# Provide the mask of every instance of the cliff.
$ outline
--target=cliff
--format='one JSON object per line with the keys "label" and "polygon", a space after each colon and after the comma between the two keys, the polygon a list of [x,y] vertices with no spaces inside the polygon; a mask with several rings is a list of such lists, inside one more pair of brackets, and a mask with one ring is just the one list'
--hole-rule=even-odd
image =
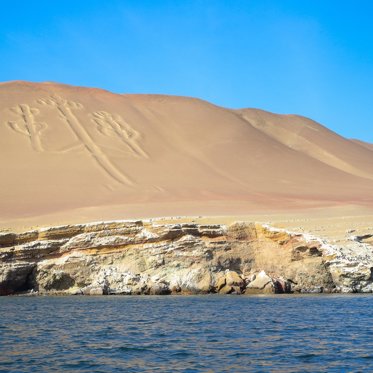
{"label": "cliff", "polygon": [[257,223],[238,222],[229,226],[217,224],[205,225],[192,223],[160,224],[150,220],[140,221],[117,221],[52,227],[20,233],[0,232],[0,294],[5,295],[21,293],[54,294],[167,294],[234,293],[241,294],[299,292],[371,292],[373,288],[372,270],[373,266],[372,235],[351,237],[347,246],[339,247],[307,234],[294,233]]}

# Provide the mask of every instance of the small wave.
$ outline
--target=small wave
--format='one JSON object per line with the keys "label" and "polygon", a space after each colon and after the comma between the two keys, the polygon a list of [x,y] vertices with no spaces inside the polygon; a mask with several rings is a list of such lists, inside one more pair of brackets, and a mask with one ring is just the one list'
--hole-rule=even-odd
{"label": "small wave", "polygon": [[306,360],[311,359],[317,357],[321,356],[320,355],[311,353],[305,353],[307,354],[298,355],[297,358],[301,360]]}
{"label": "small wave", "polygon": [[192,356],[193,354],[191,352],[187,351],[179,351],[171,353],[171,356],[174,357],[183,357]]}
{"label": "small wave", "polygon": [[246,356],[247,357],[251,355],[249,352],[236,352],[232,354],[229,355],[232,357],[242,357]]}
{"label": "small wave", "polygon": [[135,351],[141,351],[139,352],[152,350],[155,348],[152,346],[121,346],[116,349],[122,352]]}

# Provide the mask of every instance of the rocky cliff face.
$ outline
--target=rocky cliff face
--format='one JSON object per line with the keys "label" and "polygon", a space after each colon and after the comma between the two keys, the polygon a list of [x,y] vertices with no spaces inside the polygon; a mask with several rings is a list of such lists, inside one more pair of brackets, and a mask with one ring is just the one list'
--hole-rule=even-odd
{"label": "rocky cliff face", "polygon": [[61,226],[20,233],[0,233],[0,295],[6,295],[27,292],[43,294],[167,294],[174,293],[189,294],[208,293],[241,294],[299,292],[347,292],[358,291],[367,292],[373,290],[373,259],[370,237],[352,237],[350,247],[339,248],[314,237],[273,228],[262,224],[237,222],[231,225],[167,224],[157,224],[151,221],[116,221],[76,225]]}

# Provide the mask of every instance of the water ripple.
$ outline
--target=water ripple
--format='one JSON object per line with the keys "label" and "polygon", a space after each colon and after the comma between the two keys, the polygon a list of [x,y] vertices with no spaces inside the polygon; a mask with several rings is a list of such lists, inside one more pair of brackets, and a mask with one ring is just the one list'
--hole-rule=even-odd
{"label": "water ripple", "polygon": [[360,295],[330,296],[280,296],[276,297],[212,296],[190,297],[177,296],[157,297],[0,297],[0,372],[62,372],[173,372],[258,372],[373,371],[373,342],[371,337],[373,330],[373,317],[369,311],[373,305],[373,297]]}

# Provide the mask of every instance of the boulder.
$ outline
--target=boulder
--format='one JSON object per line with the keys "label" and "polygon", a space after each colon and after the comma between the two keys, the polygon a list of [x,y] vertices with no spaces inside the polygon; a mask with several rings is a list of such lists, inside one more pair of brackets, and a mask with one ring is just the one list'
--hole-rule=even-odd
{"label": "boulder", "polygon": [[104,295],[105,293],[103,288],[101,287],[94,287],[89,290],[89,295]]}
{"label": "boulder", "polygon": [[211,274],[208,272],[207,272],[203,274],[200,280],[196,285],[196,289],[197,293],[208,293],[212,291],[213,289],[212,284],[211,286],[212,281]]}
{"label": "boulder", "polygon": [[180,286],[178,285],[174,285],[171,290],[172,294],[177,294],[181,292],[182,290]]}
{"label": "boulder", "polygon": [[232,286],[226,285],[224,286],[219,290],[219,294],[231,294],[234,290],[234,288]]}
{"label": "boulder", "polygon": [[275,294],[275,289],[273,285],[271,284],[267,284],[263,289],[253,288],[247,288],[245,289],[244,294],[248,295],[259,294]]}
{"label": "boulder", "polygon": [[167,284],[162,282],[158,282],[160,283],[150,283],[149,286],[148,294],[151,295],[167,295],[171,293],[171,292]]}
{"label": "boulder", "polygon": [[82,294],[85,295],[106,295],[107,293],[106,289],[104,287],[96,285],[91,285],[81,289]]}
{"label": "boulder", "polygon": [[228,271],[225,276],[226,280],[226,284],[228,285],[241,287],[244,286],[244,280],[234,271]]}
{"label": "boulder", "polygon": [[253,281],[248,284],[245,291],[245,294],[251,294],[270,293],[275,293],[275,286],[273,281],[271,277],[266,274],[265,271],[261,271],[256,277]]}
{"label": "boulder", "polygon": [[226,278],[224,274],[223,276],[219,277],[217,281],[215,286],[217,291],[220,292],[220,291],[224,286],[225,288],[226,282]]}
{"label": "boulder", "polygon": [[275,292],[279,294],[284,293],[291,293],[292,291],[292,281],[290,280],[284,280],[283,278],[279,278],[274,281]]}

